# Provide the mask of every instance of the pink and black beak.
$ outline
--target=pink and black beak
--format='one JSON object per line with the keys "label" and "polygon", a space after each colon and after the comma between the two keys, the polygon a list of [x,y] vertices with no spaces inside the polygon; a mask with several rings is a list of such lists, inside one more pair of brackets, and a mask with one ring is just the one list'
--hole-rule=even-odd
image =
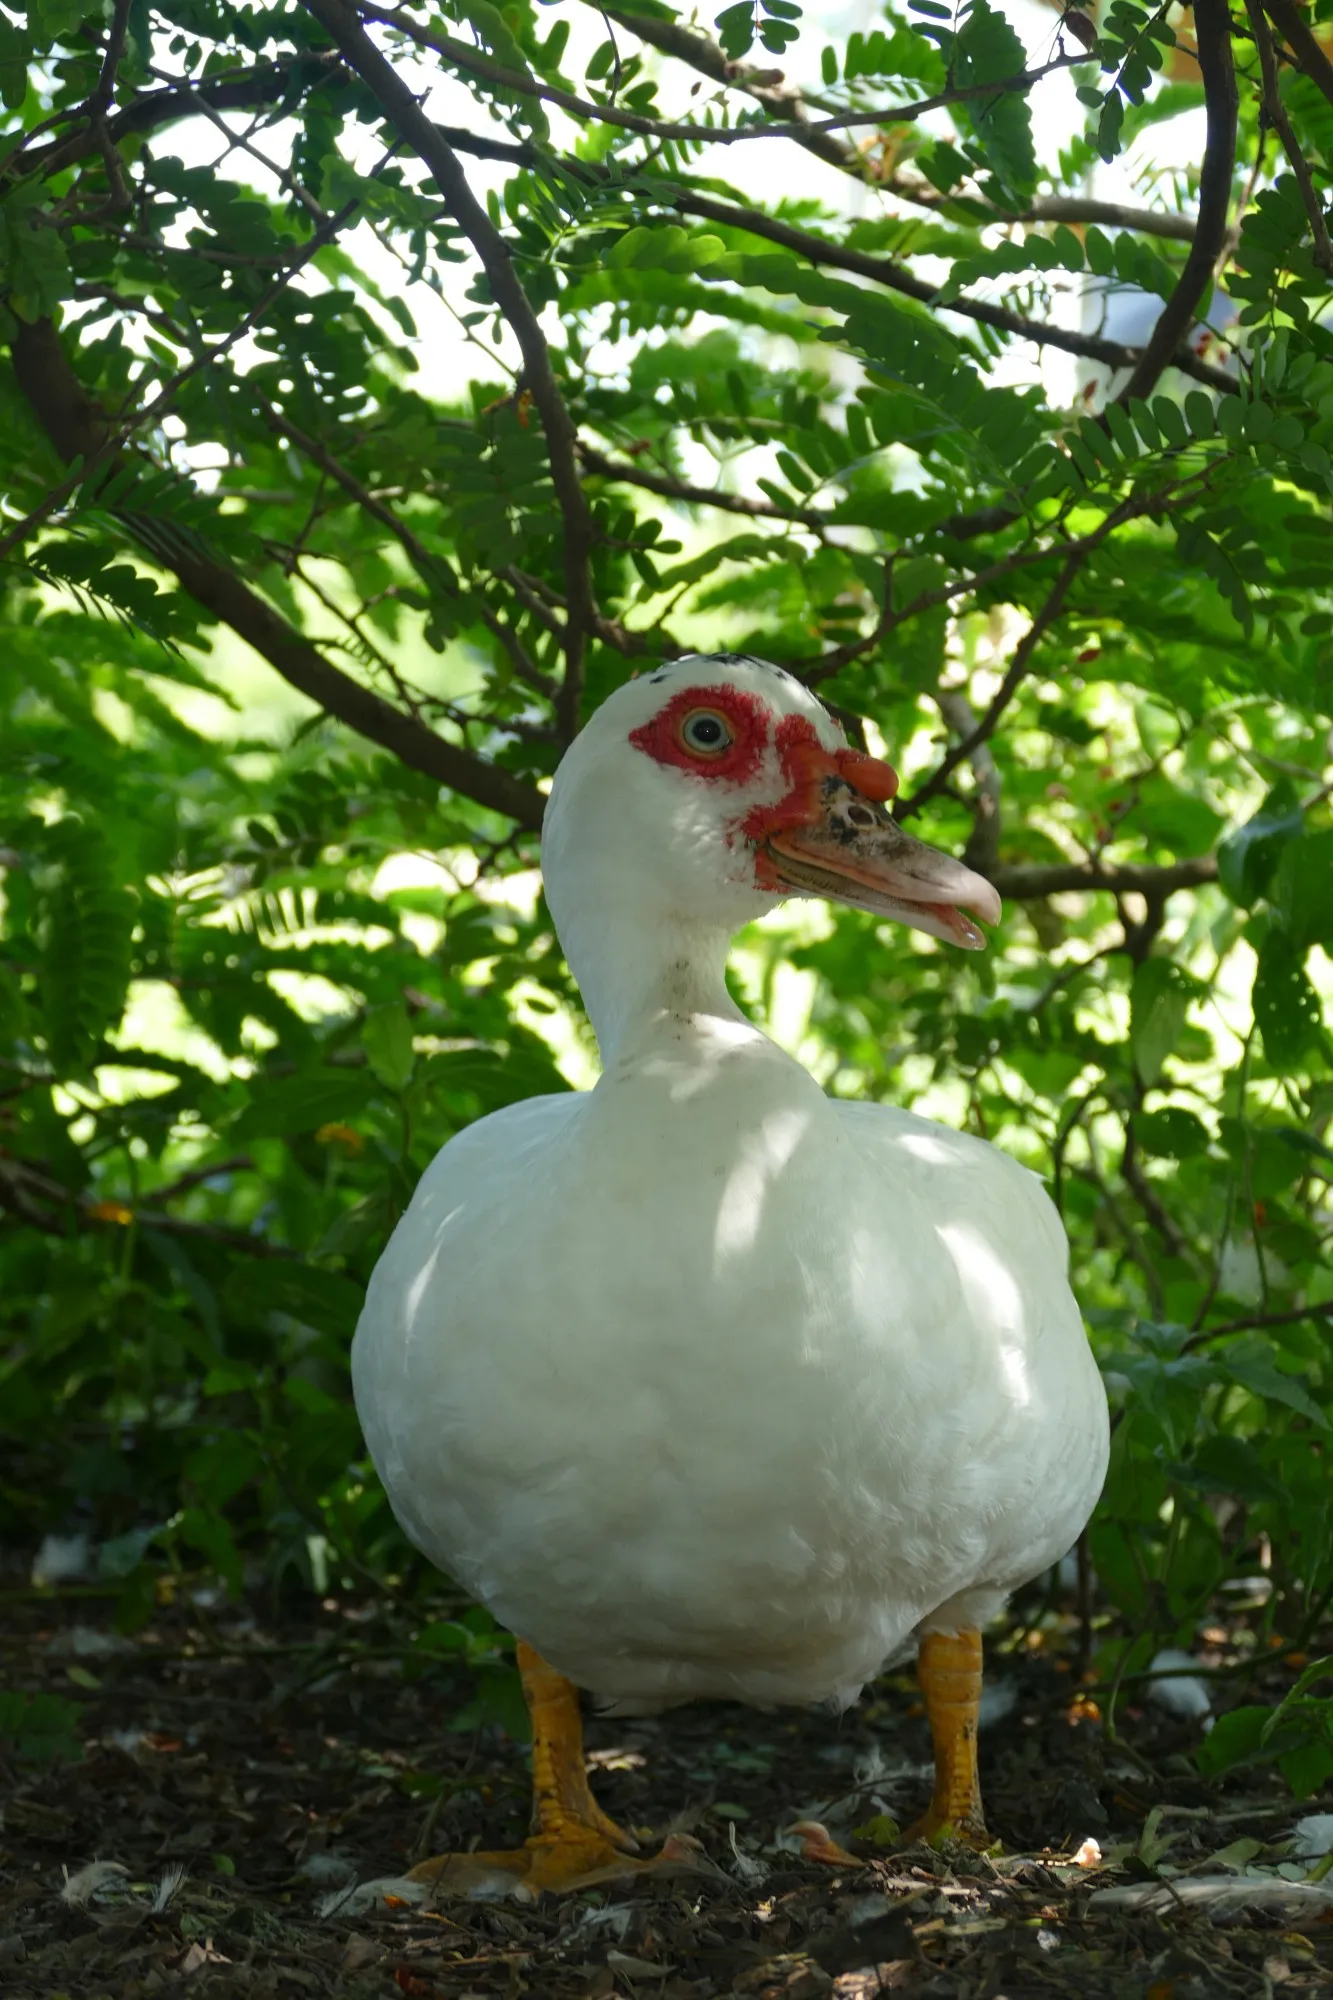
{"label": "pink and black beak", "polygon": [[1001,899],[989,882],[950,856],[910,836],[891,816],[884,803],[898,792],[898,776],[887,763],[852,750],[827,751],[811,738],[785,747],[784,762],[793,786],[778,806],[753,810],[743,828],[756,849],[756,877],[761,886],[783,893],[826,898],[882,915],[972,951],[985,948],[986,937],[966,911],[993,925],[1001,918]]}

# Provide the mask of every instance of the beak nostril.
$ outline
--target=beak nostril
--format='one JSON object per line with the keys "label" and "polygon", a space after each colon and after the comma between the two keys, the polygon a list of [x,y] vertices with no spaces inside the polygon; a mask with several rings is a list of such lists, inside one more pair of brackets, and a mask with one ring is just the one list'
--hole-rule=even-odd
{"label": "beak nostril", "polygon": [[852,805],[847,808],[847,818],[858,827],[869,827],[876,824],[876,817],[866,806]]}

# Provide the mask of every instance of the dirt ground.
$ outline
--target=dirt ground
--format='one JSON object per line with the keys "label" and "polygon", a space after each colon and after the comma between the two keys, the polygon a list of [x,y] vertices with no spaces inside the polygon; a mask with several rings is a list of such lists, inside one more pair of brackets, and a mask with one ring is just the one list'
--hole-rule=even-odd
{"label": "dirt ground", "polygon": [[[299,1617],[234,1606],[164,1605],[132,1639],[116,1634],[106,1596],[6,1591],[5,1686],[57,1693],[80,1704],[72,1761],[0,1765],[0,1989],[17,2000],[129,2000],[158,1995],[450,2000],[640,1996],[640,2000],[864,2000],[888,1992],[933,2000],[1016,2000],[1058,1994],[1097,2000],[1225,2000],[1225,1996],[1333,1994],[1333,1894],[1311,1886],[1288,1837],[1320,1801],[1293,1802],[1267,1769],[1205,1785],[1189,1757],[1200,1723],[1121,1704],[1115,1741],[1062,1658],[1021,1647],[989,1668],[1000,1714],[982,1734],[982,1765],[990,1822],[1004,1849],[994,1857],[875,1845],[922,1807],[928,1788],[926,1735],[909,1678],[887,1677],[846,1718],[701,1706],[649,1721],[589,1720],[588,1753],[601,1802],[649,1841],[684,1831],[700,1843],[699,1873],[535,1904],[413,1904],[394,1877],[441,1847],[516,1844],[526,1830],[526,1754],[493,1724],[466,1719],[479,1682],[461,1666],[403,1663],[411,1626],[385,1607],[328,1600]],[[790,1823],[814,1816],[865,1856],[864,1866],[831,1869],[802,1859]],[[491,1696],[513,1692],[506,1670],[490,1669]],[[1155,1899],[1127,1909],[1108,1890]]]}

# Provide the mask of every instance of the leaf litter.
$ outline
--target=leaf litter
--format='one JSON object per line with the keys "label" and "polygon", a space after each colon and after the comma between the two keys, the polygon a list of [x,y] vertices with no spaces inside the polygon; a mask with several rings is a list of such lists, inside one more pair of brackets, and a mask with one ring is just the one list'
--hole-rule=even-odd
{"label": "leaf litter", "polygon": [[[403,1671],[412,1629],[404,1612],[328,1601],[301,1617],[175,1602],[127,1642],[87,1596],[19,1595],[7,1632],[10,1686],[78,1698],[78,1756],[50,1765],[9,1767],[0,1851],[0,1975],[13,2000],[145,2000],[151,1995],[339,1996],[339,2000],[607,2000],[616,1994],[654,2000],[865,2000],[896,1993],[928,2000],[1021,2000],[1065,1993],[1089,2000],[1201,2000],[1326,1993],[1333,1987],[1333,1814],[1290,1799],[1269,1767],[1205,1782],[1188,1756],[1200,1723],[1150,1703],[1125,1715],[1115,1744],[1043,1660],[1006,1666],[1011,1694],[983,1737],[983,1772],[998,1854],[879,1845],[920,1806],[930,1765],[910,1680],[889,1675],[845,1718],[703,1706],[633,1723],[589,1717],[589,1757],[602,1803],[651,1843],[673,1834],[698,1841],[707,1872],[535,1904],[433,1902],[405,1871],[429,1850],[518,1841],[525,1831],[527,1779],[523,1748],[477,1716],[457,1728],[475,1690],[464,1671]],[[851,1845],[862,1866],[814,1863],[801,1822],[817,1822],[834,1850]],[[93,1659],[97,1675],[71,1679],[69,1662]],[[359,1638],[354,1653],[338,1650],[351,1621]]]}

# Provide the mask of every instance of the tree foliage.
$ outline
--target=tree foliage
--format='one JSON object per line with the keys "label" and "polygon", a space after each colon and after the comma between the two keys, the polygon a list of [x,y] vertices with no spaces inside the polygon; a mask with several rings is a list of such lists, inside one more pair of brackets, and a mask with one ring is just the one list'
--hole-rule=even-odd
{"label": "tree foliage", "polygon": [[[171,1567],[242,1583],[247,1561],[314,1583],[406,1575],[411,1563],[362,1456],[345,1355],[365,1278],[420,1170],[450,1133],[499,1104],[587,1073],[589,1040],[531,875],[544,783],[583,716],[643,661],[725,645],[789,664],[908,774],[900,810],[997,882],[1008,914],[982,961],[848,914],[770,922],[745,940],[744,993],[838,1093],[916,1104],[987,1134],[1048,1179],[1072,1236],[1075,1277],[1118,1409],[1112,1470],[1090,1551],[1114,1623],[1101,1664],[1129,1677],[1166,1641],[1188,1643],[1225,1585],[1262,1576],[1250,1639],[1310,1645],[1333,1597],[1327,1239],[1333,1056],[1323,1015],[1333,923],[1328,743],[1333,622],[1333,339],[1328,332],[1333,66],[1293,0],[1057,16],[1035,54],[992,0],[890,6],[835,44],[790,0],[725,7],[712,25],[662,4],[162,4],[51,0],[0,20],[1,546],[8,633],[0,675],[0,1175],[9,1539],[86,1520],[131,1622]],[[1333,1771],[1326,1703],[1304,1691],[1276,1726],[1242,1708],[1211,1758],[1276,1757],[1301,1789]],[[1090,193],[1098,164],[1202,111],[1202,159],[1174,180],[1143,167],[1137,207]],[[1050,159],[1032,111],[1045,76],[1070,70],[1087,128]],[[1111,337],[1117,307],[1148,300],[1142,336]]]}

